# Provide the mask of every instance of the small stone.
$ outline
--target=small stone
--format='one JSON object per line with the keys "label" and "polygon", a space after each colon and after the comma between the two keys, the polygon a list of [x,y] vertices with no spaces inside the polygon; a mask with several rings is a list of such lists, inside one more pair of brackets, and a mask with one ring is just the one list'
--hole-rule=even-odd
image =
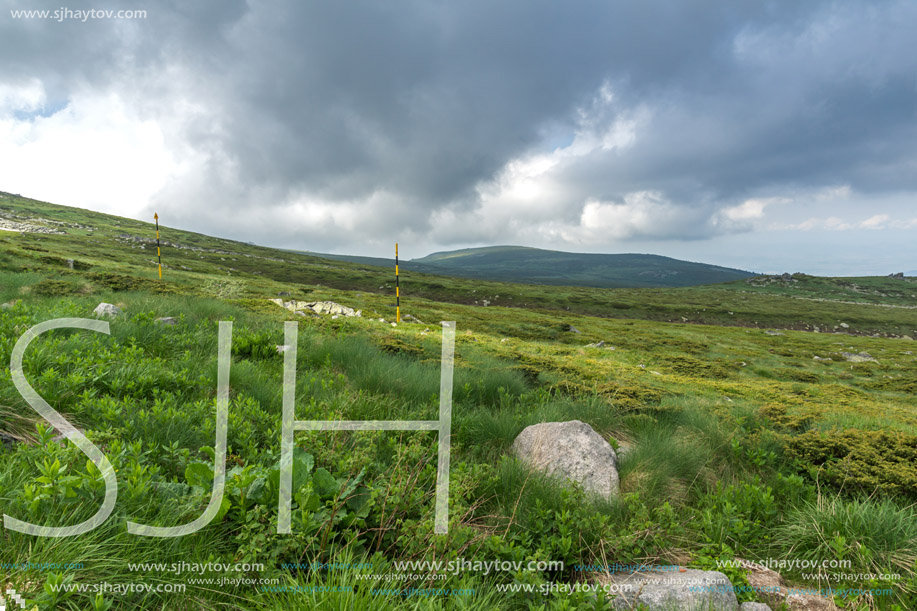
{"label": "small stone", "polygon": [[744,602],[739,607],[739,611],[772,611],[770,606],[764,603],[756,602]]}
{"label": "small stone", "polygon": [[781,336],[785,335],[784,333],[777,331],[769,330],[765,330],[765,334],[771,336]]}
{"label": "small stone", "polygon": [[287,291],[282,291],[278,292],[278,294],[279,297],[289,297],[291,296],[291,292]]}
{"label": "small stone", "polygon": [[849,324],[843,322],[839,324],[840,327],[845,329],[849,328]]}
{"label": "small stone", "polygon": [[122,314],[122,309],[112,304],[102,302],[94,309],[94,313],[98,316],[116,316]]}
{"label": "small stone", "polygon": [[173,326],[177,324],[177,319],[173,317],[160,317],[155,319],[155,322],[158,323],[169,326]]}
{"label": "small stone", "polygon": [[811,594],[794,594],[786,597],[785,603],[789,611],[838,611],[838,608],[833,601],[823,597]]}

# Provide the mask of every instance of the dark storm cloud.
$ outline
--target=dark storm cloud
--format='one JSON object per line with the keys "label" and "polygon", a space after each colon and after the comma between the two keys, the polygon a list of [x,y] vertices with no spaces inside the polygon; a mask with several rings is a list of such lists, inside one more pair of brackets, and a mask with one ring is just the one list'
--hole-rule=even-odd
{"label": "dark storm cloud", "polygon": [[[40,77],[55,99],[81,83],[115,91],[162,125],[169,145],[197,151],[203,158],[193,171],[168,183],[154,203],[199,228],[274,242],[306,227],[318,244],[336,245],[405,227],[419,235],[431,228],[431,213],[448,209],[473,224],[452,234],[473,238],[492,220],[483,211],[479,185],[496,179],[510,160],[549,150],[591,121],[600,129],[623,117],[642,115],[629,146],[596,150],[556,169],[555,219],[576,224],[588,199],[621,202],[631,192],[652,191],[676,208],[690,208],[710,212],[675,217],[697,223],[685,235],[706,236],[711,215],[756,193],[847,184],[862,192],[917,189],[915,149],[917,46],[912,42],[917,6],[906,2],[840,3],[822,2],[585,2],[527,1],[289,2],[96,2],[68,8],[147,9],[143,22],[97,21],[87,24],[0,20],[0,81]],[[349,205],[349,216],[296,219],[293,204]],[[613,100],[595,103],[603,85],[612,93]],[[489,230],[512,241],[507,225]],[[512,230],[524,236],[525,217]],[[229,210],[246,224],[232,225]]]}

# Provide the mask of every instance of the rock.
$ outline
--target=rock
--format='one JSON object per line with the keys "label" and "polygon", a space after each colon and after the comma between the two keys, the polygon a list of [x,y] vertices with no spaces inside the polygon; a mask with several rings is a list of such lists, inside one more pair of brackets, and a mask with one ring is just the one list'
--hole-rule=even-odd
{"label": "rock", "polygon": [[287,291],[281,291],[279,292],[278,293],[278,297],[289,297],[291,296],[291,292]]}
{"label": "rock", "polygon": [[744,602],[739,607],[739,611],[772,611],[771,607],[766,604],[757,602]]}
{"label": "rock", "polygon": [[102,302],[94,309],[94,313],[98,316],[116,316],[121,314],[122,310],[118,307],[112,304]]}
{"label": "rock", "polygon": [[763,565],[746,560],[735,558],[747,572],[748,585],[757,592],[758,597],[763,599],[775,608],[779,608],[787,596],[788,592],[785,581],[779,573]]}
{"label": "rock", "polygon": [[72,259],[68,259],[67,258],[66,263],[69,269],[74,269],[74,260]]}
{"label": "rock", "polygon": [[738,611],[739,605],[731,583],[723,573],[716,571],[705,571],[694,569],[687,569],[680,573],[639,572],[627,575],[612,574],[609,580],[621,588],[621,592],[612,602],[612,608],[620,610],[631,610],[641,603],[649,611],[668,611],[676,609],[680,611]]}
{"label": "rock", "polygon": [[358,316],[357,312],[351,308],[342,305],[332,301],[322,301],[318,302],[305,303],[302,307],[310,309],[315,312],[321,314],[327,314],[351,317]]}
{"label": "rock", "polygon": [[158,323],[169,326],[173,326],[177,324],[177,319],[173,317],[160,317],[155,319],[155,322]]}
{"label": "rock", "polygon": [[564,324],[563,326],[563,330],[565,331],[574,333],[579,334],[581,333],[577,328],[572,325],[568,324]]}
{"label": "rock", "polygon": [[813,594],[794,594],[789,596],[785,599],[786,607],[789,611],[838,611],[838,608],[832,600]]}
{"label": "rock", "polygon": [[425,323],[416,317],[410,314],[405,314],[402,316],[402,320],[406,322],[410,322],[420,324],[425,324]]}
{"label": "rock", "polygon": [[849,324],[842,322],[838,325],[842,328],[847,329],[849,328]]}
{"label": "rock", "polygon": [[0,305],[0,309],[6,310],[14,308],[13,307],[13,305],[9,303],[2,303],[4,304]]}
{"label": "rock", "polygon": [[526,427],[513,442],[513,451],[519,459],[531,467],[553,476],[579,482],[586,491],[610,499],[618,493],[619,479],[616,467],[617,457],[611,445],[587,424],[578,420],[574,421],[542,423]]}
{"label": "rock", "polygon": [[878,363],[878,360],[873,357],[866,352],[855,353],[857,354],[846,352],[839,353],[849,362],[859,363],[866,362],[873,362]]}
{"label": "rock", "polygon": [[771,336],[781,336],[786,335],[782,332],[770,330],[765,330],[765,334]]}
{"label": "rock", "polygon": [[897,273],[889,274],[888,277],[898,279],[902,279],[904,278],[904,274],[903,272],[899,272]]}
{"label": "rock", "polygon": [[6,447],[12,449],[16,444],[20,443],[20,440],[10,435],[0,432],[0,447]]}
{"label": "rock", "polygon": [[605,343],[604,341],[600,341],[596,343],[591,343],[586,346],[588,347],[595,347],[597,348],[602,347],[606,344]]}

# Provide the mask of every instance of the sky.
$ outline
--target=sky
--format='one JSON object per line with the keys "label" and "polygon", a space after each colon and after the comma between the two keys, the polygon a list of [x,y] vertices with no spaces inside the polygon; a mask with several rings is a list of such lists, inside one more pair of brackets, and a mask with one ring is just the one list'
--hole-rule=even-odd
{"label": "sky", "polygon": [[[397,240],[403,259],[470,246],[513,244],[580,252],[645,252],[763,272],[863,275],[917,270],[917,32],[917,3],[910,1],[625,1],[467,0],[456,1],[184,0],[0,1],[0,191],[149,221],[156,211],[165,225],[274,247],[389,257]],[[19,14],[23,11],[50,10],[47,18]]]}

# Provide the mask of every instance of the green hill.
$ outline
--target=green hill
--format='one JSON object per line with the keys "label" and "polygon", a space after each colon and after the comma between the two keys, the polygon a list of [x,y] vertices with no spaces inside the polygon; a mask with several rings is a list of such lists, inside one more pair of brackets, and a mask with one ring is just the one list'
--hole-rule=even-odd
{"label": "green hill", "polygon": [[[401,262],[401,269],[426,273],[518,283],[606,288],[641,288],[693,286],[729,282],[754,276],[751,272],[708,264],[691,262],[651,254],[611,254],[573,253],[518,246],[492,246],[434,253],[424,257]],[[393,266],[394,259],[315,253],[305,254],[343,261],[379,266]]]}
{"label": "green hill", "polygon": [[609,254],[573,253],[516,246],[495,246],[434,253],[412,261],[451,275],[536,284],[587,286],[606,288],[631,287],[674,287],[713,284],[743,279],[752,276],[750,272],[707,264],[690,262],[662,256],[646,254]]}

